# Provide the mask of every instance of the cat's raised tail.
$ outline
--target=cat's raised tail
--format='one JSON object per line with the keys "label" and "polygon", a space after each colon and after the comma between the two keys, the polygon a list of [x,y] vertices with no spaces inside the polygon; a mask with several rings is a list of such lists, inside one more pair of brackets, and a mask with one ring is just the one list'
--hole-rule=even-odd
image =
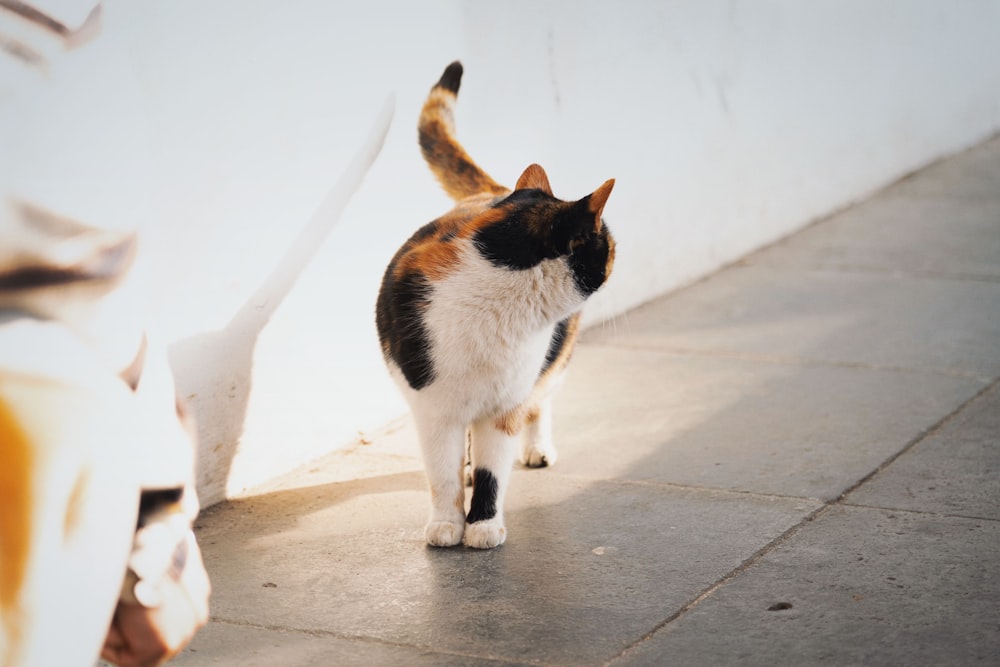
{"label": "cat's raised tail", "polygon": [[457,201],[470,196],[484,193],[502,195],[509,193],[509,189],[497,183],[476,164],[457,140],[455,134],[453,111],[464,68],[458,60],[446,67],[440,79],[431,90],[423,106],[418,125],[419,143],[424,157],[439,182],[450,197]]}

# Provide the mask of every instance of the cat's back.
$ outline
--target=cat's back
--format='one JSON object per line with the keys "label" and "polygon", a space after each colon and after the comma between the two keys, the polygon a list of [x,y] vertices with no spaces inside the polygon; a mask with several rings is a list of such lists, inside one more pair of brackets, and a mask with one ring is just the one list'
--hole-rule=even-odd
{"label": "cat's back", "polygon": [[441,295],[444,286],[474,278],[475,271],[470,271],[470,258],[475,256],[475,237],[478,231],[503,215],[493,207],[501,197],[486,193],[468,197],[458,202],[451,211],[418,229],[399,249],[385,270],[376,305],[376,325],[384,355],[400,367],[410,386],[418,390],[430,383],[435,374],[430,357],[432,318],[428,315],[433,302],[439,307],[458,306],[455,300]]}
{"label": "cat's back", "polygon": [[491,215],[492,207],[498,198],[490,193],[466,198],[458,203],[452,210],[418,229],[399,249],[387,267],[383,282],[382,290],[391,289],[395,283],[417,280],[433,281],[441,280],[459,268],[461,251],[466,248],[470,248],[476,232],[498,215]]}

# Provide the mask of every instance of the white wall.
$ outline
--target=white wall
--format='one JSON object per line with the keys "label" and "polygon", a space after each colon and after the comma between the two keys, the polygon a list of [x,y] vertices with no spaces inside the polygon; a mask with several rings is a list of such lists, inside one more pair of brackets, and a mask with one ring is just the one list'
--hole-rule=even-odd
{"label": "white wall", "polygon": [[[771,2],[678,1],[426,2],[143,2],[107,2],[105,32],[98,43],[71,56],[52,91],[24,94],[3,108],[0,155],[18,164],[11,177],[22,191],[87,220],[142,227],[150,272],[151,322],[169,346],[178,379],[202,421],[200,489],[206,503],[233,494],[355,439],[406,410],[382,365],[373,324],[374,303],[381,273],[395,249],[414,229],[449,208],[419,157],[414,123],[423,97],[448,62],[460,57],[466,68],[457,114],[458,131],[472,155],[500,181],[511,184],[530,161],[545,165],[557,195],[579,198],[611,176],[618,180],[605,214],[619,242],[615,275],[588,312],[589,322],[610,316],[690,281],[855,199],[930,161],[977,142],[1000,129],[1000,2],[942,0]],[[361,145],[388,93],[395,93],[396,117],[381,155],[343,217],[261,331],[231,325]]]}

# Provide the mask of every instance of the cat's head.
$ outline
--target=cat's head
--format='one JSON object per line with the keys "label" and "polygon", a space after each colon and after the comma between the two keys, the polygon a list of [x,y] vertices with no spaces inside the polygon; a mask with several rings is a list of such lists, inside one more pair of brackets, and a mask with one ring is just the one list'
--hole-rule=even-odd
{"label": "cat's head", "polygon": [[615,251],[614,239],[601,216],[614,184],[614,179],[608,180],[592,193],[576,201],[563,201],[554,197],[545,171],[538,164],[532,164],[521,175],[513,192],[493,205],[497,219],[481,227],[475,235],[475,244],[480,253],[494,265],[517,270],[531,269],[545,260],[564,258],[571,270],[576,288],[585,297],[599,289],[611,274]]}

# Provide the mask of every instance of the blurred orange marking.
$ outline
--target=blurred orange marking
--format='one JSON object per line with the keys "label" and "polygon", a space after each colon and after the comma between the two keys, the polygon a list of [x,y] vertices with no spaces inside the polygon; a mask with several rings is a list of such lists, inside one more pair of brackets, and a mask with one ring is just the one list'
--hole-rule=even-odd
{"label": "blurred orange marking", "polygon": [[0,401],[0,464],[0,609],[9,610],[15,607],[26,574],[31,536],[31,498],[33,451],[29,439],[6,404]]}

